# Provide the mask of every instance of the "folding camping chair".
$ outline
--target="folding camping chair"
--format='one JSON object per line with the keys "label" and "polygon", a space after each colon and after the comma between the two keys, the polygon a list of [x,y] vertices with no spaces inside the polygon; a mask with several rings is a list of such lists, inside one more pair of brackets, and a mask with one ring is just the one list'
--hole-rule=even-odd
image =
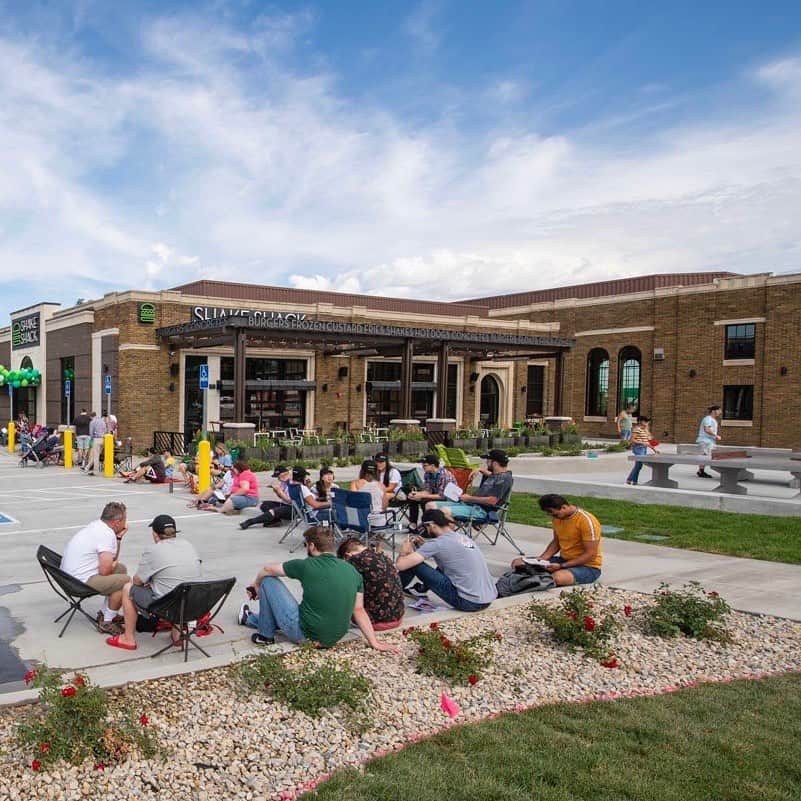
{"label": "folding camping chair", "polygon": [[[204,581],[184,582],[163,596],[155,600],[142,610],[144,614],[154,616],[171,624],[172,628],[180,633],[179,641],[186,663],[190,644],[203,653],[206,657],[210,656],[203,648],[198,645],[189,627],[191,623],[205,617],[204,623],[210,623],[222,608],[236,582],[235,578]],[[173,647],[173,641],[151,656],[156,657]]]}
{"label": "folding camping chair", "polygon": [[[281,545],[300,525],[318,525],[331,522],[331,509],[314,510],[304,502],[300,484],[289,483],[287,491],[292,503],[292,516],[287,529],[279,541]],[[289,549],[291,554],[300,546],[301,542]]]}
{"label": "folding camping chair", "polygon": [[44,545],[40,545],[37,551],[37,560],[53,590],[64,600],[69,604],[69,608],[53,621],[60,621],[65,615],[70,614],[58,637],[62,637],[76,612],[81,612],[97,629],[97,621],[81,607],[82,602],[89,598],[101,595],[98,591],[76,578],[61,570],[61,555]]}
{"label": "folding camping chair", "polygon": [[[469,519],[456,519],[456,528],[474,539],[479,535],[484,537],[494,547],[502,536],[516,549],[519,554],[525,554],[516,543],[506,528],[506,522],[509,510],[509,503],[506,501],[495,506],[474,503],[470,504],[471,512]],[[475,511],[478,507],[487,512],[486,518],[482,520],[476,519]]]}
{"label": "folding camping chair", "polygon": [[[401,489],[406,499],[411,491],[424,490],[425,486],[416,467],[410,468],[398,469],[401,476]],[[398,501],[396,505],[392,507],[396,512],[396,522],[408,519],[408,501],[404,499],[403,501]]]}
{"label": "folding camping chair", "polygon": [[394,557],[395,547],[395,535],[397,531],[397,516],[394,509],[387,509],[386,515],[387,524],[378,526],[370,523],[369,517],[372,507],[372,500],[369,493],[344,490],[337,490],[332,497],[332,524],[338,541],[344,539],[347,534],[355,533],[367,545],[372,534],[377,534],[383,539],[385,534],[391,534],[391,543]]}

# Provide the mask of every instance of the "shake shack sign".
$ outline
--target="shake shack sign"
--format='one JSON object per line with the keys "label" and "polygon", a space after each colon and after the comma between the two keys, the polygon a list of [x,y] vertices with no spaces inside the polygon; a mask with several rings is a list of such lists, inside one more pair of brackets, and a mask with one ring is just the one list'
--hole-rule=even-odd
{"label": "shake shack sign", "polygon": [[285,320],[302,321],[307,319],[306,314],[290,312],[278,312],[260,311],[243,308],[224,308],[204,306],[194,306],[192,312],[192,321],[199,321],[222,320],[233,317],[240,317],[245,318],[252,317],[258,320]]}
{"label": "shake shack sign", "polygon": [[38,346],[40,343],[40,313],[38,312],[33,314],[13,320],[11,326],[11,339],[12,349],[15,350]]}

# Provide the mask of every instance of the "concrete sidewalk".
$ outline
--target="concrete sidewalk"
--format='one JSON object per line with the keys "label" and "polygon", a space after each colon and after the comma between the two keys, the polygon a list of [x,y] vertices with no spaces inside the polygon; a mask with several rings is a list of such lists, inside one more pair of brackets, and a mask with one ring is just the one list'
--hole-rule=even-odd
{"label": "concrete sidewalk", "polygon": [[[87,669],[96,681],[111,685],[185,670],[179,653],[167,653],[152,661],[149,657],[164,644],[166,635],[139,635],[139,649],[133,653],[111,649],[83,617],[76,616],[62,639],[56,637],[61,626],[52,620],[66,608],[46,582],[34,555],[41,542],[61,552],[73,533],[98,515],[108,500],[122,500],[128,506],[130,531],[123,544],[122,559],[134,573],[142,549],[152,541],[146,524],[159,512],[175,516],[182,535],[192,541],[203,559],[207,577],[236,576],[237,582],[233,595],[217,621],[225,629],[199,641],[214,657],[207,660],[197,652],[190,654],[189,669],[201,669],[227,663],[240,654],[251,651],[250,631],[236,625],[235,614],[244,597],[244,589],[263,563],[288,559],[288,544],[277,545],[284,529],[238,528],[241,517],[227,517],[186,509],[191,496],[182,489],[170,495],[167,488],[122,484],[119,480],[87,477],[77,470],[16,468],[16,460],[0,454],[0,511],[19,522],[0,525],[0,557],[3,565],[0,582],[0,663],[5,640],[8,672],[0,677],[0,704],[26,697],[18,680],[24,665],[46,662],[52,666]],[[677,586],[691,580],[700,580],[706,589],[717,589],[737,610],[801,619],[801,567],[693,552],[634,542],[604,539],[604,584],[651,593],[663,580]],[[551,537],[548,529],[511,524],[510,531],[526,553],[539,553]],[[516,551],[505,541],[494,548],[485,543],[481,546],[495,575],[503,573]],[[337,478],[345,485],[355,473],[354,468],[338,470]],[[443,619],[459,614],[445,609],[425,620]],[[100,606],[94,598],[86,606],[91,614]],[[527,602],[527,595],[504,603]],[[296,593],[300,585],[289,582]]]}

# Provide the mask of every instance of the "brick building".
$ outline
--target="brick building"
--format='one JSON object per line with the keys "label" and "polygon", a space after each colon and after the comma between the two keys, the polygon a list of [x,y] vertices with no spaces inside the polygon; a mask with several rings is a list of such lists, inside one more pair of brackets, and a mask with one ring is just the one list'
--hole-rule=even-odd
{"label": "brick building", "polygon": [[[260,428],[358,429],[370,424],[385,425],[407,408],[413,418],[454,417],[460,426],[506,426],[529,415],[561,413],[574,418],[587,435],[615,435],[614,416],[629,401],[654,418],[654,431],[667,441],[693,441],[704,407],[716,402],[725,406],[722,434],[729,443],[801,447],[801,412],[791,400],[801,389],[801,356],[792,336],[801,325],[801,275],[780,276],[703,273],[652,276],[446,303],[207,281],[199,281],[162,292],[119,292],[66,310],[47,302],[12,313],[10,327],[0,330],[0,363],[10,369],[33,367],[43,372],[42,385],[0,392],[0,420],[24,410],[29,417],[51,424],[65,423],[80,407],[111,410],[139,448],[151,443],[153,431],[192,431],[201,425],[203,393],[197,384],[201,366],[208,370],[207,420],[233,420],[237,412]],[[247,354],[237,363],[234,340],[237,330]],[[412,353],[409,375],[404,374],[404,356]],[[236,378],[243,388],[236,398]]]}

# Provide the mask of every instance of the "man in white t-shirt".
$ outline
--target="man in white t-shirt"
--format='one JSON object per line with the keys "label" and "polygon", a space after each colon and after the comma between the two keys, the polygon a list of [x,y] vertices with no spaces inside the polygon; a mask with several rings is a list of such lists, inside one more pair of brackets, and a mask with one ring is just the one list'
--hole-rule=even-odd
{"label": "man in white t-shirt", "polygon": [[[721,408],[718,404],[708,407],[708,413],[701,421],[698,434],[696,441],[701,447],[704,456],[710,457],[715,444],[721,440],[721,436],[718,434],[719,426],[717,418],[721,415]],[[697,472],[697,477],[713,478],[710,474],[705,472],[704,467],[700,466]]]}
{"label": "man in white t-shirt", "polygon": [[125,565],[118,561],[122,539],[127,531],[127,513],[125,505],[120,502],[109,502],[104,508],[99,520],[94,521],[76,533],[67,545],[62,558],[61,569],[67,573],[82,581],[106,597],[97,619],[99,632],[113,635],[121,632],[119,611],[122,603],[122,588],[130,581]]}

